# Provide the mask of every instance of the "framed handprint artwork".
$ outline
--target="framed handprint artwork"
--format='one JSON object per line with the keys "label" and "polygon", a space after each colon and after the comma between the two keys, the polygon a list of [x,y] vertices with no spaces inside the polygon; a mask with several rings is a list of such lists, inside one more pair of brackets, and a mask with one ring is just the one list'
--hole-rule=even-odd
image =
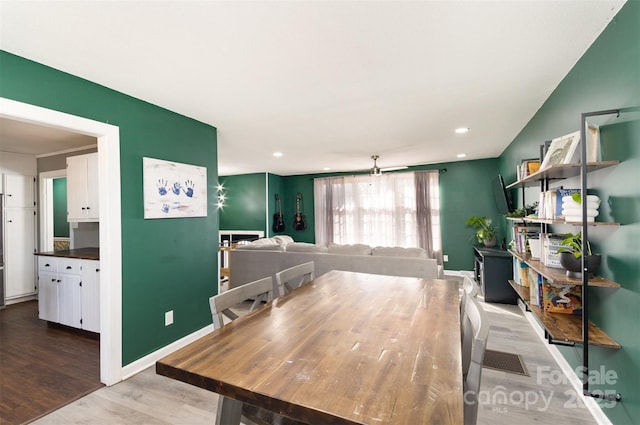
{"label": "framed handprint artwork", "polygon": [[143,156],[144,219],[195,217],[207,217],[207,171],[204,167],[150,158]]}

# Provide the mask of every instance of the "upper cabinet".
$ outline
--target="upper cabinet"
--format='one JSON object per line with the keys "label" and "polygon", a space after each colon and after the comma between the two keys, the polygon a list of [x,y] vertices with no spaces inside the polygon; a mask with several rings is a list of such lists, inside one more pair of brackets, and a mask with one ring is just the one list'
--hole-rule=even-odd
{"label": "upper cabinet", "polygon": [[5,174],[4,177],[4,200],[6,208],[31,208],[35,207],[35,178],[32,176],[25,176],[21,175]]}
{"label": "upper cabinet", "polygon": [[98,153],[92,153],[90,154],[67,157],[67,196],[68,222],[99,222],[98,186]]}

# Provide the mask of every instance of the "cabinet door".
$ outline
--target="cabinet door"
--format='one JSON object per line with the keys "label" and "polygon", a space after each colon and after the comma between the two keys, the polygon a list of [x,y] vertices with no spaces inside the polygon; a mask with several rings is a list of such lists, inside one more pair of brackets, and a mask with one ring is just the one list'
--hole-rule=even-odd
{"label": "cabinet door", "polygon": [[81,328],[81,298],[80,275],[72,275],[58,274],[58,306],[59,310],[58,314],[59,318],[59,323],[77,328]]}
{"label": "cabinet door", "polygon": [[82,315],[82,328],[89,331],[96,332],[100,332],[100,302],[99,269],[99,261],[87,260],[83,260],[82,265],[81,309]]}
{"label": "cabinet door", "polygon": [[90,222],[99,220],[98,187],[98,153],[92,153],[93,154],[80,155],[67,158],[67,196],[68,222],[79,221]]}
{"label": "cabinet door", "polygon": [[59,321],[58,312],[58,286],[57,277],[55,273],[40,271],[38,275],[38,288],[39,286],[38,296],[39,318],[45,320],[57,323]]}
{"label": "cabinet door", "polygon": [[78,156],[67,157],[67,199],[68,221],[83,221],[86,217],[87,195],[87,162],[83,154]]}
{"label": "cabinet door", "polygon": [[98,197],[99,199],[98,180],[98,154],[96,153],[86,155],[87,165],[87,202],[86,211],[87,219],[98,221],[99,217],[99,204]]}
{"label": "cabinet door", "polygon": [[4,174],[4,189],[5,207],[10,208],[35,208],[35,180],[34,176],[27,176]]}
{"label": "cabinet door", "polygon": [[35,259],[34,255],[36,239],[35,233],[36,225],[35,208],[6,208],[4,220],[5,242],[4,252],[5,270],[5,295],[7,299],[35,294],[36,290],[35,279]]}

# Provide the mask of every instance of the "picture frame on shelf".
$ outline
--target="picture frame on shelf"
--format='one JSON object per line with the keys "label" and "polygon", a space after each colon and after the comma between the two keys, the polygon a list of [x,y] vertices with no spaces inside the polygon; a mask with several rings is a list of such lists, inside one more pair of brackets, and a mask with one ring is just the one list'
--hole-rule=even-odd
{"label": "picture frame on shelf", "polygon": [[568,164],[572,162],[575,153],[580,142],[580,130],[567,135],[553,139],[543,160],[540,167],[541,170],[548,168],[554,165]]}

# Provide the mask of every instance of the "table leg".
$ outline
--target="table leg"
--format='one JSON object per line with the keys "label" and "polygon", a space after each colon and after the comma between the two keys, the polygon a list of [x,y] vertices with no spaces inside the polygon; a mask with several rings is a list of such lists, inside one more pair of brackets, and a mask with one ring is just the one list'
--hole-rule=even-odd
{"label": "table leg", "polygon": [[219,396],[217,410],[216,421],[216,425],[240,425],[241,416],[242,408],[242,403],[236,400],[221,396]]}

